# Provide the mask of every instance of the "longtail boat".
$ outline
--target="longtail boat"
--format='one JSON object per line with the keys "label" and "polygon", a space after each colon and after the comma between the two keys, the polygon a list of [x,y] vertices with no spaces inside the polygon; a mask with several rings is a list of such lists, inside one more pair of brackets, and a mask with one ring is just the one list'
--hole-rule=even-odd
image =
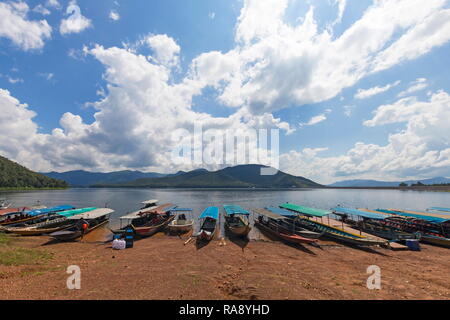
{"label": "longtail boat", "polygon": [[425,226],[424,230],[427,231],[435,232],[442,235],[446,237],[450,237],[450,217],[443,217],[445,218],[434,216],[429,216],[417,213],[417,212],[413,213],[413,211],[402,211],[394,210],[378,209],[375,211],[383,213],[411,218],[412,218],[417,222]]}
{"label": "longtail boat", "polygon": [[6,214],[0,217],[0,226],[11,226],[39,219],[46,216],[62,211],[73,209],[76,208],[70,205],[63,205],[49,208],[39,209],[28,211],[17,212]]}
{"label": "longtail boat", "polygon": [[250,212],[237,205],[223,205],[225,212],[224,217],[225,223],[225,227],[233,234],[237,236],[243,237],[247,237],[247,236],[251,229],[248,217]]}
{"label": "longtail boat", "polygon": [[202,213],[199,218],[201,222],[200,230],[194,235],[197,239],[197,241],[208,241],[212,240],[215,234],[218,223],[219,215],[219,208],[211,206],[205,209]]}
{"label": "longtail boat", "polygon": [[92,211],[98,208],[90,207],[88,208],[83,208],[58,212],[52,215],[47,216],[41,218],[37,220],[32,220],[36,223],[24,223],[20,226],[10,227],[6,227],[4,230],[5,232],[10,233],[27,236],[32,236],[46,234],[62,230],[66,228],[74,222],[68,218],[75,215],[84,213]]}
{"label": "longtail boat", "polygon": [[282,223],[286,221],[286,217],[280,215],[272,212],[265,209],[255,209],[254,211],[258,216],[254,223],[261,231],[265,232],[270,235],[289,243],[302,244],[309,244],[317,242],[317,238],[308,238],[301,236],[294,230],[289,227],[289,225]]}
{"label": "longtail boat", "polygon": [[110,214],[115,211],[108,208],[99,208],[94,210],[83,213],[73,215],[67,218],[67,219],[72,221],[72,224],[60,231],[57,231],[49,234],[49,236],[59,241],[71,241],[77,239],[94,230],[108,223]]}
{"label": "longtail boat", "polygon": [[339,206],[331,209],[336,216],[340,217],[342,221],[357,229],[369,234],[395,242],[403,241],[411,239],[420,239],[420,233],[411,233],[405,232],[400,229],[385,224],[381,221],[388,219],[389,215],[371,212],[367,212],[351,208],[347,208]]}
{"label": "longtail boat", "polygon": [[194,221],[192,215],[192,209],[188,208],[181,208],[175,207],[177,208],[172,209],[170,213],[174,215],[174,219],[168,224],[167,228],[170,234],[181,234],[189,232],[193,227]]}
{"label": "longtail boat", "polygon": [[[317,232],[324,232],[324,236],[329,238],[335,240],[354,245],[363,246],[385,245],[388,241],[381,239],[375,239],[359,234],[353,232],[353,229],[348,226],[346,231],[344,223],[330,218],[331,211],[295,205],[293,204],[287,203],[280,205],[280,208],[286,209],[300,214],[296,221],[298,223],[309,230]],[[322,218],[327,217],[328,225],[323,223]],[[337,226],[342,224],[342,228]],[[335,225],[331,225],[332,222]],[[322,221],[319,222],[318,219]]]}
{"label": "longtail boat", "polygon": [[440,207],[431,207],[426,210],[431,210],[438,211],[445,214],[449,215],[450,213],[450,208]]}
{"label": "longtail boat", "polygon": [[[384,225],[385,224],[410,233],[417,233],[417,232],[421,234],[421,241],[426,243],[433,244],[441,246],[450,247],[450,237],[443,234],[443,230],[441,225],[424,220],[416,218],[409,216],[396,215],[390,216],[383,221]],[[387,210],[378,210],[376,211],[362,208],[358,210],[370,212],[377,212],[382,213],[388,215]]]}
{"label": "longtail boat", "polygon": [[269,207],[264,207],[264,209],[280,216],[284,217],[286,219],[277,219],[277,223],[290,232],[292,232],[302,237],[312,239],[318,239],[325,234],[321,231],[320,233],[311,231],[302,227],[296,223],[296,219],[298,216],[298,214],[288,210],[275,207]]}
{"label": "longtail boat", "polygon": [[171,210],[177,207],[172,204],[164,204],[149,209],[145,209],[120,217],[122,226],[122,221],[132,221],[124,227],[121,226],[120,229],[110,230],[115,234],[119,234],[124,235],[129,227],[133,228],[136,237],[148,237],[162,230],[173,220],[175,216],[170,214]]}
{"label": "longtail boat", "polygon": [[450,248],[450,238],[447,238],[443,236],[438,235],[424,234],[421,239],[424,242],[431,244],[445,247]]}

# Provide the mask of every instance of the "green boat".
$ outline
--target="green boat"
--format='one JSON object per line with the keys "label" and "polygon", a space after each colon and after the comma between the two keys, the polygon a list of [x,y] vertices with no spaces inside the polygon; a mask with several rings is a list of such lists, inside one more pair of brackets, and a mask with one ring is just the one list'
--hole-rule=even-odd
{"label": "green boat", "polygon": [[289,210],[300,215],[296,218],[296,222],[307,229],[316,232],[323,232],[325,237],[349,244],[361,246],[366,246],[383,245],[387,243],[387,241],[379,240],[356,234],[337,227],[325,224],[325,223],[313,220],[311,218],[322,218],[326,217],[331,221],[335,221],[328,217],[331,211],[306,207],[288,203],[284,203],[278,207]]}

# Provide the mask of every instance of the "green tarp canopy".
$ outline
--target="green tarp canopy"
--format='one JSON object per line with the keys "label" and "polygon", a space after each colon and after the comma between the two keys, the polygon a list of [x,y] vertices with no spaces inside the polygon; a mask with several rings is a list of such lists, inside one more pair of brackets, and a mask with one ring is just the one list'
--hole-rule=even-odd
{"label": "green tarp canopy", "polygon": [[95,207],[90,207],[86,208],[83,208],[71,210],[68,210],[56,213],[64,217],[68,218],[73,216],[76,215],[92,211],[98,208]]}
{"label": "green tarp canopy", "polygon": [[287,209],[297,213],[316,217],[322,217],[326,216],[331,213],[330,211],[319,209],[306,207],[288,203],[286,203],[279,206],[281,208]]}

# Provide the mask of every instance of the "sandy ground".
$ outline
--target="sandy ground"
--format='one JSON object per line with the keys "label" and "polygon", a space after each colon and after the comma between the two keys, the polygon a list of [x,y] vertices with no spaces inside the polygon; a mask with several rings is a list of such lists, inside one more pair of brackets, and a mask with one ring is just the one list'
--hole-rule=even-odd
{"label": "sandy ground", "polygon": [[[51,252],[53,259],[36,264],[23,266],[0,266],[0,289],[1,299],[403,299],[450,299],[450,249],[423,244],[420,252],[396,251],[380,248],[365,250],[349,247],[331,242],[321,241],[321,248],[310,246],[292,246],[268,239],[247,242],[225,239],[225,245],[221,245],[221,241],[215,240],[199,249],[194,242],[184,245],[187,236],[177,237],[160,234],[135,242],[134,248],[118,251],[111,249],[111,244],[100,241],[107,233],[107,229],[100,229],[93,232],[80,242],[66,243],[48,243],[48,237],[22,237],[14,240],[13,245]],[[78,265],[81,269],[81,290],[68,290],[66,283],[68,276],[66,270],[69,265]],[[365,284],[370,275],[366,272],[369,265],[378,265],[381,269],[381,290],[369,290]]]}

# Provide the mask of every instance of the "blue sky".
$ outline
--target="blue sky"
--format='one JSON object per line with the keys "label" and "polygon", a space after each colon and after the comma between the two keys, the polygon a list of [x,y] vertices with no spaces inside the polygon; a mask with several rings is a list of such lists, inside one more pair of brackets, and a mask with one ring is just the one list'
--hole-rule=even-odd
{"label": "blue sky", "polygon": [[[38,171],[81,169],[100,171],[127,169],[167,172],[198,167],[191,163],[174,164],[167,161],[173,148],[171,133],[180,128],[191,130],[195,123],[224,130],[280,129],[280,169],[325,183],[343,179],[366,178],[390,180],[424,178],[437,175],[450,176],[449,94],[450,12],[448,0],[419,1],[285,0],[108,1],[18,0],[0,2],[0,47],[0,108],[6,116],[1,130],[0,153]],[[209,170],[224,166],[204,164]]]}

